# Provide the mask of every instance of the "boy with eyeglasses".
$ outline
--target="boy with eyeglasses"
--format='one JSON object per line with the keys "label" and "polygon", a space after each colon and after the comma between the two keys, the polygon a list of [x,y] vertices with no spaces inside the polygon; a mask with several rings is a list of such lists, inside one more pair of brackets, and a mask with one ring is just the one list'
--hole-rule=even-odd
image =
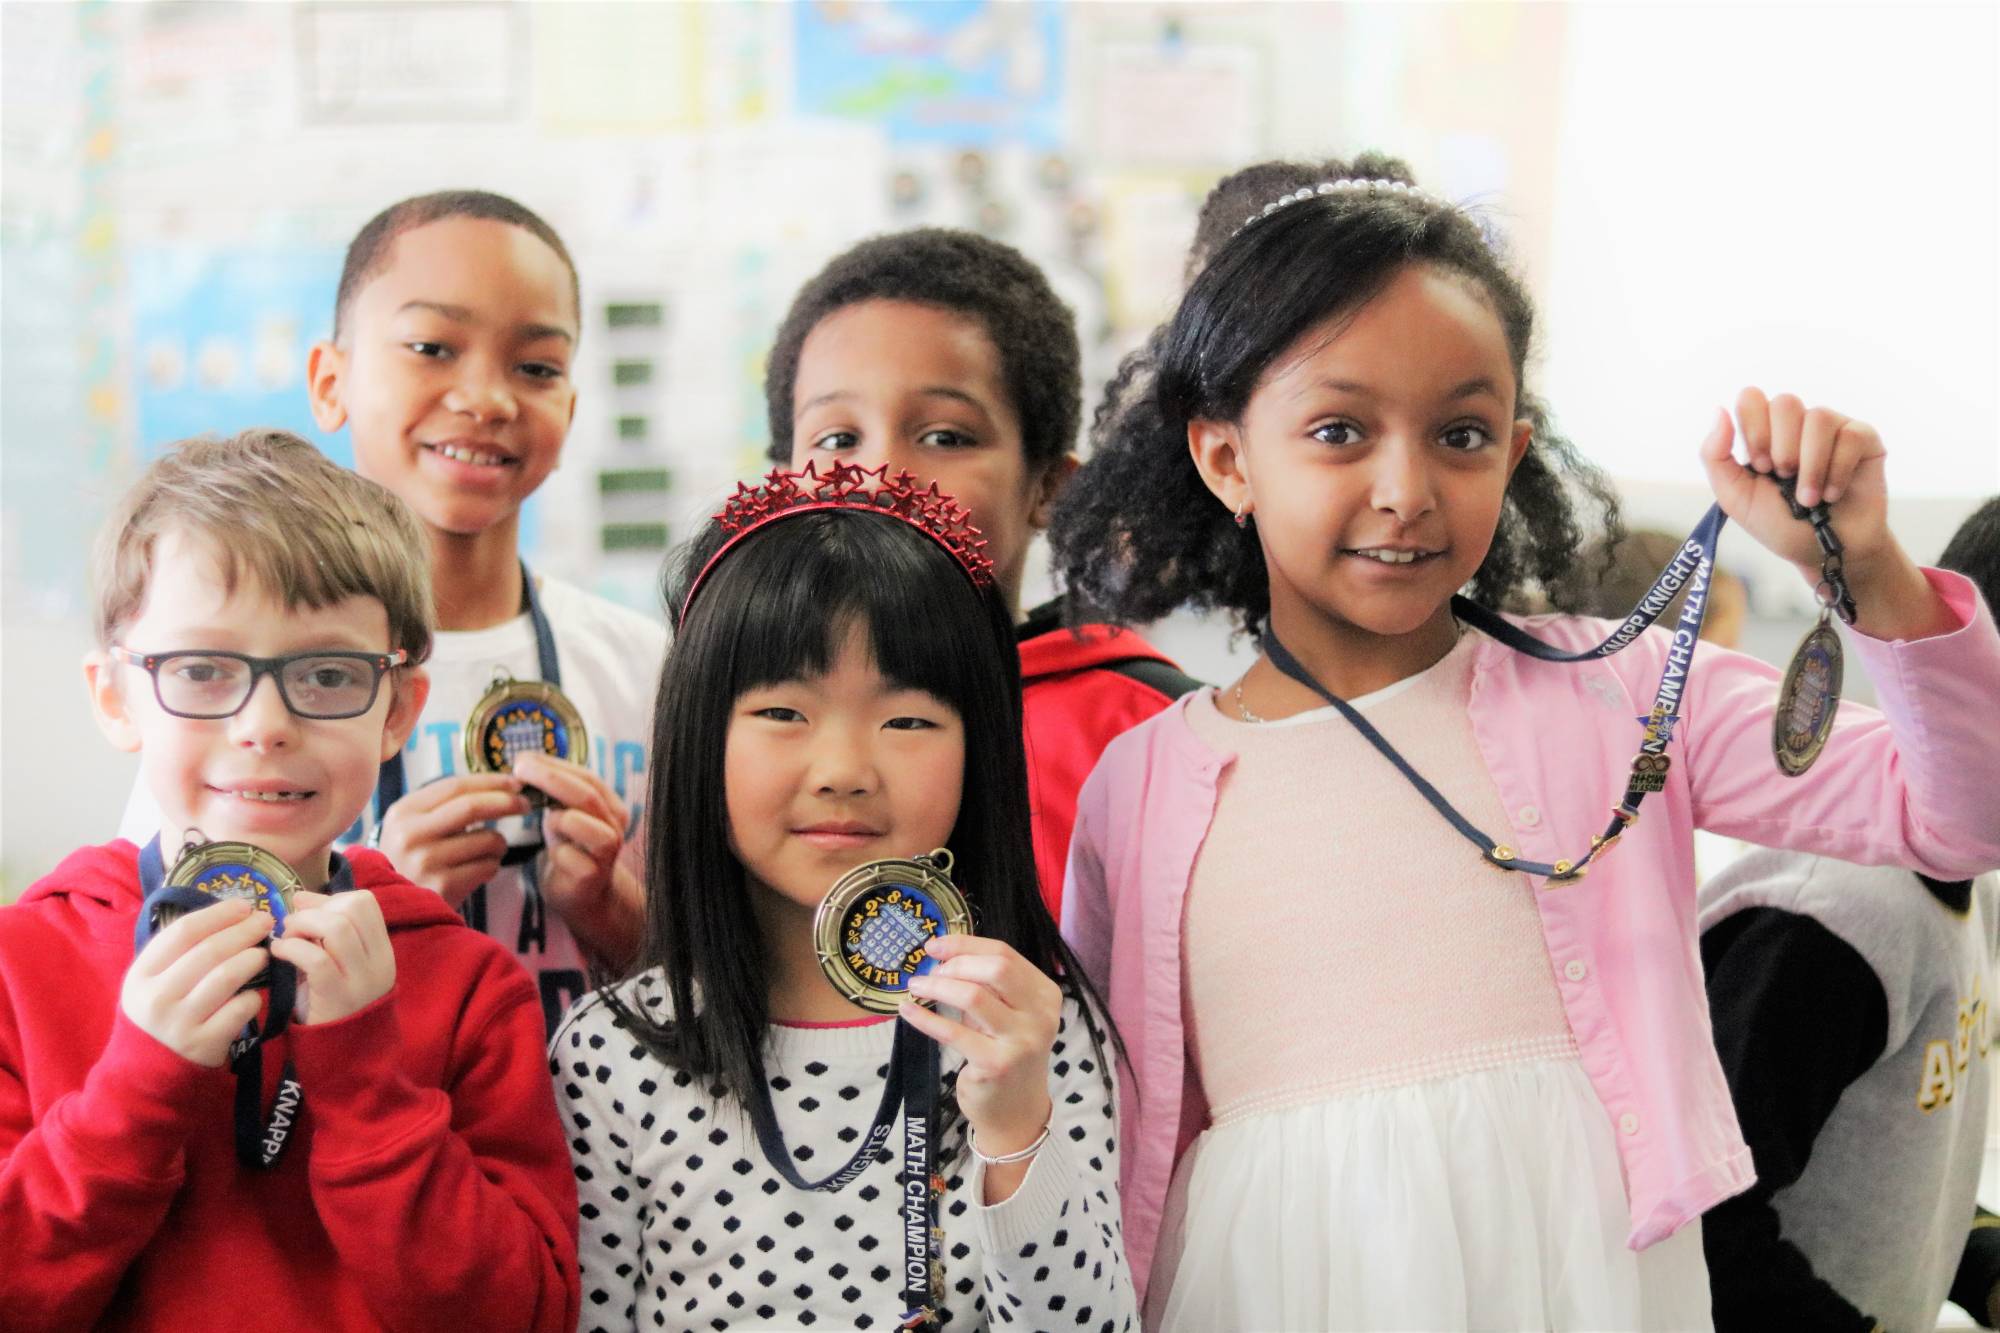
{"label": "boy with eyeglasses", "polygon": [[[108,1326],[211,1327],[574,1328],[578,1307],[574,1183],[543,1060],[540,999],[512,956],[372,852],[331,850],[373,791],[379,762],[399,750],[424,702],[433,617],[422,533],[401,501],[287,434],[254,432],[181,444],[149,469],[104,529],[96,593],[99,647],[84,663],[93,708],[108,739],[140,754],[142,778],[162,812],[162,835],[143,849],[123,840],[77,851],[0,915],[0,1291],[0,1326],[11,1330]],[[297,892],[208,898],[171,870],[184,845],[252,844],[297,876]]]}

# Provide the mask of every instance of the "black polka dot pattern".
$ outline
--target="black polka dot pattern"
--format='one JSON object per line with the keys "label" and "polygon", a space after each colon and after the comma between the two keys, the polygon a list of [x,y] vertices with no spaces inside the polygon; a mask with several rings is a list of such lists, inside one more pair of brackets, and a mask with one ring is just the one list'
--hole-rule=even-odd
{"label": "black polka dot pattern", "polygon": [[[551,1048],[551,1067],[579,1184],[583,1329],[895,1328],[901,1316],[898,1135],[841,1193],[803,1192],[785,1184],[768,1166],[742,1107],[638,1050],[600,1003],[580,1004]],[[1074,1329],[1115,1333],[1139,1328],[1119,1221],[1115,1115],[1076,1007],[1067,1004],[1051,1064],[1052,1133],[1020,1188],[1005,1203],[985,1209],[962,1118],[953,1116],[940,1135],[945,1302],[941,1321],[949,1328]],[[878,1102],[894,1025],[886,1024],[852,1028],[772,1030],[765,1057],[774,1108],[788,1145],[810,1177],[845,1161]],[[666,988],[654,972],[626,985],[628,1002],[660,1009]],[[943,1052],[948,1080],[955,1077],[956,1055]]]}

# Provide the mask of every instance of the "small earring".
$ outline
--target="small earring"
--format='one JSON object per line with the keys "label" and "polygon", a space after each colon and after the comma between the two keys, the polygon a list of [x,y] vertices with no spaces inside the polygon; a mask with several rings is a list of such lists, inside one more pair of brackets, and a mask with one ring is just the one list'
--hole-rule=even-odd
{"label": "small earring", "polygon": [[1247,528],[1251,514],[1250,502],[1246,501],[1241,507],[1234,511],[1234,523],[1240,529]]}

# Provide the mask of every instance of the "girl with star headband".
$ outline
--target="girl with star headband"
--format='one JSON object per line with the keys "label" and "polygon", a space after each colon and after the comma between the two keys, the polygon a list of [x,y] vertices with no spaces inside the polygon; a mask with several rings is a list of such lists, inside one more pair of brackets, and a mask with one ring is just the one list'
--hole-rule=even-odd
{"label": "girl with star headband", "polygon": [[[1693,829],[1957,879],[2000,864],[2000,753],[1971,725],[2000,695],[2000,635],[1965,578],[1915,566],[1886,526],[1882,442],[1861,421],[1751,389],[1736,400],[1738,427],[1720,412],[1698,453],[1719,503],[1626,622],[1496,615],[1527,589],[1568,607],[1587,523],[1578,498],[1608,495],[1529,391],[1533,306],[1480,224],[1388,159],[1371,156],[1247,206],[1235,189],[1176,313],[1112,387],[1092,457],[1058,507],[1053,544],[1071,593],[1114,622],[1147,622],[1183,605],[1230,610],[1263,650],[1241,681],[1192,695],[1113,743],[1082,792],[1064,899],[1065,933],[1106,995],[1132,1055],[1137,1087],[1124,1104],[1126,1238],[1151,1328],[1706,1328],[1709,1300],[1698,1219],[1752,1177],[1710,1031],[1696,946]],[[1872,672],[1883,710],[1832,709],[1833,628],[1815,629],[1782,704],[1777,671],[1695,641],[1723,519],[1798,566]],[[1644,627],[1684,587],[1688,609],[1658,634]]]}
{"label": "girl with star headband", "polygon": [[1089,991],[1036,891],[1013,633],[980,532],[937,486],[836,463],[745,485],[688,548],[668,600],[678,622],[658,701],[646,925],[634,973],[580,1005],[551,1048],[559,1102],[575,1134],[586,1330],[689,1326],[985,1327],[998,1309],[1063,1310],[1065,1327],[1133,1329],[1137,1312],[1120,1242],[1112,1058]]}

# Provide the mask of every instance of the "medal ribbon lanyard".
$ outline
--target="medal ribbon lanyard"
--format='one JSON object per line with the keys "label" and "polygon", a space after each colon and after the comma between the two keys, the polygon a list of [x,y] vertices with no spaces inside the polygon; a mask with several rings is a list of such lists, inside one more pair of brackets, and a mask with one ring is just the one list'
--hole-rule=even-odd
{"label": "medal ribbon lanyard", "polygon": [[1622,801],[1614,810],[1609,824],[1580,859],[1550,864],[1528,860],[1479,829],[1430,784],[1360,712],[1324,688],[1270,631],[1264,635],[1261,647],[1280,672],[1315,692],[1337,709],[1491,865],[1563,882],[1573,880],[1636,819],[1645,794],[1663,789],[1667,760],[1665,752],[1706,609],[1706,592],[1726,515],[1717,504],[1709,509],[1681,549],[1618,629],[1596,647],[1576,653],[1556,648],[1465,597],[1454,596],[1451,603],[1455,616],[1509,647],[1545,661],[1572,663],[1608,656],[1625,648],[1653,624],[1683,585],[1694,584],[1679,621]]}
{"label": "medal ribbon lanyard", "polygon": [[[262,1044],[286,1032],[296,1001],[297,969],[281,960],[272,960],[269,970],[268,1026],[261,1028],[254,1017],[230,1044],[229,1064],[237,1080],[233,1112],[236,1153],[241,1164],[258,1170],[272,1170],[287,1145],[303,1111],[303,1095],[292,1061],[286,1060],[269,1116],[262,1115]],[[195,888],[164,888],[166,872],[158,834],[140,852],[138,864],[142,896],[135,945],[141,949],[155,932],[156,907],[169,904],[191,911],[213,906],[217,899]],[[353,888],[351,872],[343,856],[329,853],[331,875],[323,892],[335,894]]]}
{"label": "medal ribbon lanyard", "polygon": [[765,1158],[791,1186],[803,1190],[837,1193],[859,1176],[886,1142],[900,1107],[904,1134],[899,1213],[904,1242],[903,1293],[906,1309],[898,1328],[933,1327],[942,1296],[937,1279],[941,1234],[937,1224],[936,1115],[941,1065],[937,1043],[903,1021],[896,1022],[888,1079],[870,1128],[851,1157],[831,1174],[816,1181],[807,1180],[797,1169],[777,1123],[768,1088],[760,1080],[748,1102],[752,1122]]}
{"label": "medal ribbon lanyard", "polygon": [[[1545,877],[1555,884],[1572,882],[1638,818],[1640,804],[1648,793],[1663,790],[1669,762],[1666,750],[1691,668],[1694,650],[1706,612],[1707,594],[1726,514],[1713,504],[1647,593],[1614,633],[1594,648],[1575,653],[1551,646],[1486,608],[1456,594],[1450,602],[1455,616],[1509,647],[1544,661],[1571,663],[1610,656],[1637,640],[1684,585],[1693,584],[1684,606],[1621,801],[1604,829],[1580,858],[1550,864],[1522,859],[1509,845],[1498,843],[1459,812],[1353,707],[1324,688],[1270,631],[1263,636],[1261,648],[1282,673],[1318,694],[1344,716],[1492,866]],[[1810,523],[1822,553],[1821,580],[1817,590],[1823,624],[1831,611],[1851,625],[1857,611],[1843,576],[1842,551],[1824,503],[1808,508],[1796,502],[1793,479],[1772,477],[1795,518]]]}
{"label": "medal ribbon lanyard", "polygon": [[[535,638],[539,678],[551,685],[560,686],[561,679],[558,653],[552,629],[540,603],[530,572],[524,562],[520,566],[523,585],[523,598]],[[406,794],[408,785],[401,751],[380,764],[374,804],[375,823],[379,827],[389,808]]]}

